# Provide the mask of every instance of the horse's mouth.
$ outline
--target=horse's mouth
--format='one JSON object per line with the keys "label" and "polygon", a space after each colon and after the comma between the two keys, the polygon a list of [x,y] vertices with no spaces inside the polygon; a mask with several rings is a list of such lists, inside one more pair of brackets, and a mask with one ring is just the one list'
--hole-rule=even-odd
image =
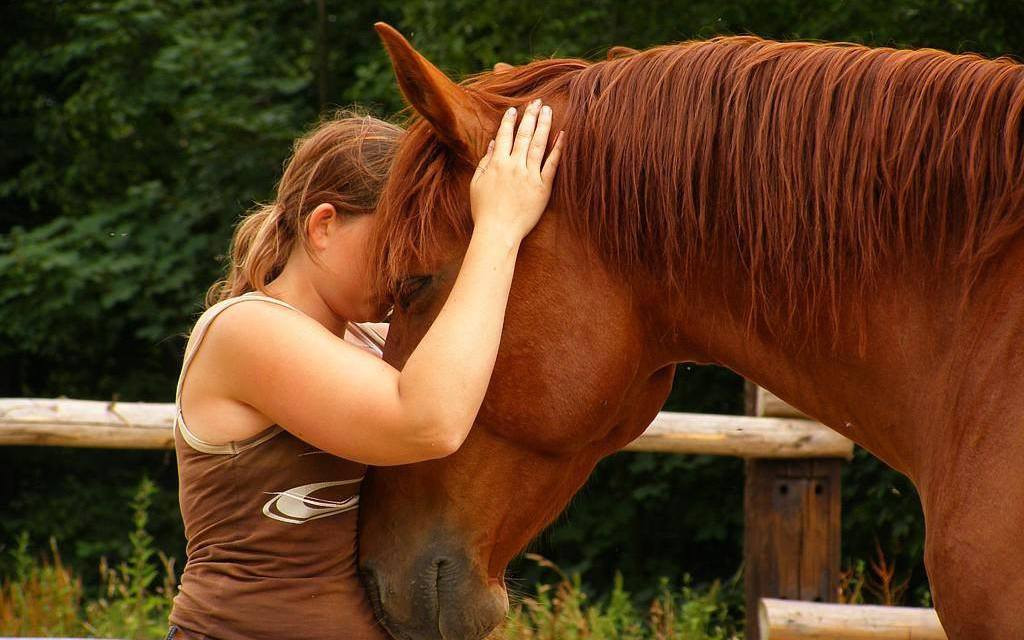
{"label": "horse's mouth", "polygon": [[[398,627],[390,618],[384,607],[381,592],[381,586],[375,572],[371,570],[363,570],[359,572],[376,620],[394,640],[422,640],[422,634],[414,635],[409,631],[405,631]],[[425,586],[430,585],[434,587],[432,594],[427,594],[433,602],[434,608],[432,618],[436,621],[440,619],[439,610],[438,589],[440,585],[440,564],[434,564],[431,568],[433,576],[425,575],[423,580],[419,582]],[[448,640],[438,625],[434,630],[437,634],[437,638]],[[428,586],[424,591],[430,591]]]}
{"label": "horse's mouth", "polygon": [[[419,586],[408,596],[412,598],[411,618],[407,621],[396,619],[388,613],[382,588],[386,589],[385,582],[373,569],[364,568],[359,573],[376,620],[387,633],[396,640],[474,640],[486,637],[507,613],[507,593],[501,580],[489,580],[481,590],[481,585],[472,586],[466,582],[466,574],[458,569],[459,563],[443,556],[432,559],[421,571],[412,583]],[[500,599],[494,595],[494,581],[504,597],[504,608],[498,606]]]}
{"label": "horse's mouth", "polygon": [[411,637],[390,625],[382,604],[378,581],[376,577],[372,572],[364,571],[358,571],[359,575],[364,587],[364,590],[369,600],[375,618],[378,624],[380,624],[389,635],[396,640],[413,640]]}

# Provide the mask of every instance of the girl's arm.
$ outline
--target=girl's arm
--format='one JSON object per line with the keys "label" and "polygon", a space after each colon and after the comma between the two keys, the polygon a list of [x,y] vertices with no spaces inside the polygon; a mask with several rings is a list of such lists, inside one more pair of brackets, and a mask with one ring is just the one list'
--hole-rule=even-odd
{"label": "girl's arm", "polygon": [[508,112],[470,184],[474,230],[457,278],[439,314],[401,370],[336,337],[316,321],[274,304],[239,304],[224,310],[215,321],[222,329],[209,335],[207,348],[223,366],[223,394],[248,405],[307,442],[336,455],[374,465],[403,464],[445,456],[458,449],[471,428],[487,388],[496,357],[515,262],[522,238],[534,227],[546,205],[564,140],[561,134],[544,162],[551,117],[550,109],[534,103],[528,107],[514,139],[515,111]]}

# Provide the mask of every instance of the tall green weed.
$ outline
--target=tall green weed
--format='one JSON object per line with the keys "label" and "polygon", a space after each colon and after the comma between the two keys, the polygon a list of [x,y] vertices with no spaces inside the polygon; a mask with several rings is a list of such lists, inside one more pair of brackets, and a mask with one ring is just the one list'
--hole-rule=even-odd
{"label": "tall green weed", "polygon": [[112,567],[104,558],[99,567],[102,589],[98,598],[86,600],[81,579],[63,565],[55,540],[51,539],[49,555],[36,560],[30,553],[27,534],[22,534],[11,553],[15,570],[12,576],[0,584],[0,636],[88,636],[131,640],[159,637],[166,633],[168,616],[176,584],[173,561],[154,549],[153,539],[147,530],[148,514],[156,487],[148,478],[142,478],[132,503],[134,527],[129,536],[131,551],[125,560]]}

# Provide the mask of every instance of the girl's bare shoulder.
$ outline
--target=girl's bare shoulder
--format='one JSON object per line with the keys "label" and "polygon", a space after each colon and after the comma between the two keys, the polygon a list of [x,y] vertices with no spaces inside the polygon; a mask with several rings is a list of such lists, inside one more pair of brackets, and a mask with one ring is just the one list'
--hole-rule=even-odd
{"label": "girl's bare shoulder", "polygon": [[293,349],[302,344],[313,345],[325,342],[342,342],[315,320],[296,310],[274,303],[258,299],[232,304],[218,311],[207,329],[207,339],[212,350],[229,357],[245,357],[282,349]]}

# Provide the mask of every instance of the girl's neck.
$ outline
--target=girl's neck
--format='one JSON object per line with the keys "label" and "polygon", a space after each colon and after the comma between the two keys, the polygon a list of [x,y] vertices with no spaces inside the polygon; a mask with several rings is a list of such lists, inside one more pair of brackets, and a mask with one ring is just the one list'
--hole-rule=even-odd
{"label": "girl's neck", "polygon": [[336,336],[343,338],[346,330],[347,319],[336,314],[319,293],[309,277],[298,277],[296,265],[289,262],[278,276],[265,287],[267,294],[290,304],[318,322]]}

